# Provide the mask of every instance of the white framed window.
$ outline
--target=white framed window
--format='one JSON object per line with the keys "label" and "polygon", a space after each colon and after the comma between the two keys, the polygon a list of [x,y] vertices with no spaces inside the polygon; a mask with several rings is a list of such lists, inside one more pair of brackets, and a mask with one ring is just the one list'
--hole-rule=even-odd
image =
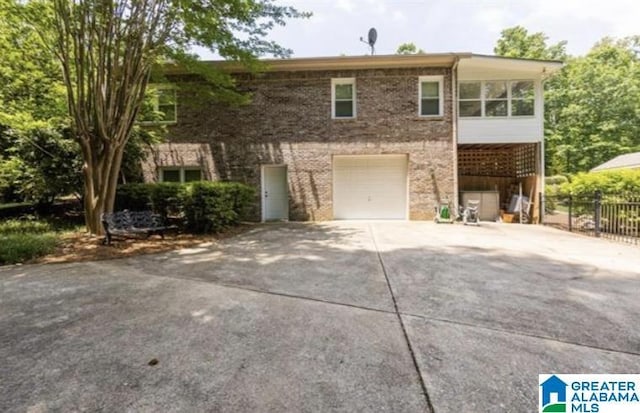
{"label": "white framed window", "polygon": [[419,116],[424,117],[439,117],[443,116],[443,76],[421,76],[419,79]]}
{"label": "white framed window", "polygon": [[177,91],[175,87],[169,84],[155,84],[149,86],[148,91],[151,98],[151,109],[154,113],[151,120],[147,115],[143,121],[143,123],[158,124],[175,124],[177,121]]}
{"label": "white framed window", "polygon": [[460,117],[528,117],[535,116],[535,84],[533,80],[490,80],[486,81],[459,81],[458,111]]}
{"label": "white framed window", "polygon": [[183,183],[203,180],[203,176],[202,169],[198,167],[163,167],[158,170],[158,178],[160,182],[170,182]]}
{"label": "white framed window", "polygon": [[464,117],[478,117],[482,116],[482,86],[481,82],[459,82],[459,116]]}
{"label": "white framed window", "polygon": [[487,117],[506,117],[508,114],[508,108],[509,102],[507,82],[505,81],[486,81],[483,88],[484,96],[484,115]]}
{"label": "white framed window", "polygon": [[520,81],[514,81],[510,82],[511,103],[510,116],[535,116],[535,89],[534,82],[530,80],[522,80]]}
{"label": "white framed window", "polygon": [[332,119],[351,119],[356,117],[356,87],[355,78],[335,78],[331,80],[332,100]]}

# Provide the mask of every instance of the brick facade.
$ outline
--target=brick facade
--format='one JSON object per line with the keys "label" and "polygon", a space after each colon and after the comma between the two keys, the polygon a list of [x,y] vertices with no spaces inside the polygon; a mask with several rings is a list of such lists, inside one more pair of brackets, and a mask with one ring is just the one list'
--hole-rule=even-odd
{"label": "brick facade", "polygon": [[[454,174],[452,124],[451,68],[410,68],[405,69],[377,69],[267,73],[255,79],[242,74],[238,79],[239,87],[253,94],[252,104],[234,107],[196,98],[192,89],[184,88],[178,96],[178,124],[169,128],[169,143],[158,146],[144,166],[146,180],[155,180],[157,167],[181,165],[186,166],[202,165],[207,179],[241,181],[260,188],[261,164],[287,164],[290,201],[290,220],[332,220],[332,155],[360,154],[408,154],[409,206],[409,219],[431,219],[439,199],[454,199]],[[444,115],[440,118],[418,117],[418,77],[424,75],[444,75]],[[357,119],[331,119],[331,78],[352,77],[356,79]],[[254,218],[260,219],[260,202],[258,198]]]}

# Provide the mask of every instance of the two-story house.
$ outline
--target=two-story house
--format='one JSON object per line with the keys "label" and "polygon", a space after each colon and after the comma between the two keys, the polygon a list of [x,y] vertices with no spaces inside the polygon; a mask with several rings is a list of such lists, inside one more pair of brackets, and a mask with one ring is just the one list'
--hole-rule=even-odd
{"label": "two-story house", "polygon": [[[537,195],[543,189],[543,80],[562,66],[559,62],[516,59],[461,53],[287,59],[267,61],[270,70],[255,77],[237,70],[234,74],[239,89],[252,94],[251,104],[235,107],[200,98],[196,79],[181,75],[177,87],[162,90],[156,107],[165,113],[169,129],[168,142],[154,148],[143,168],[147,181],[231,180],[244,182],[256,187],[259,193],[254,214],[256,220],[407,219],[432,219],[436,205],[444,201],[455,203],[467,193],[476,198],[481,190],[492,196],[484,198],[484,215],[496,216],[520,183],[525,193]],[[224,62],[210,62],[224,67]]]}

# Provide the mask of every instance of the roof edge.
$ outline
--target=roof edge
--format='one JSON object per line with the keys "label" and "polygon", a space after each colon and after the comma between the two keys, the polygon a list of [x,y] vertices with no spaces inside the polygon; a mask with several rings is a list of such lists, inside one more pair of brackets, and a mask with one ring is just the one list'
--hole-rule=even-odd
{"label": "roof edge", "polygon": [[[429,54],[397,55],[379,55],[315,57],[280,59],[265,59],[259,61],[265,64],[268,71],[314,71],[348,69],[402,68],[419,66],[426,67],[451,67],[458,59],[471,57],[471,53],[433,53]],[[247,71],[239,64],[234,62],[220,61],[206,61],[206,63],[233,71]]]}
{"label": "roof edge", "polygon": [[[420,67],[453,67],[456,62],[462,59],[502,60],[525,64],[537,64],[550,66],[557,70],[563,66],[563,62],[552,60],[541,60],[488,55],[465,52],[449,52],[445,53],[423,53],[407,55],[378,55],[314,57],[278,59],[263,59],[259,61],[266,66],[266,71],[282,72],[293,71],[351,70],[358,69],[382,69]],[[232,73],[249,72],[241,63],[237,62],[221,60],[205,60],[204,63]],[[167,71],[174,74],[185,73],[184,69],[177,65],[167,65]]]}

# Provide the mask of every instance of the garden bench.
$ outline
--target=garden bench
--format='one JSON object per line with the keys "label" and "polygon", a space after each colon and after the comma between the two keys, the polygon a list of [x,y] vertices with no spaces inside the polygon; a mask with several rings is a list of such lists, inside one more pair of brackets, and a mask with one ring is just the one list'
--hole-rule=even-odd
{"label": "garden bench", "polygon": [[143,234],[147,237],[155,234],[160,235],[164,240],[164,232],[171,229],[175,229],[175,226],[166,226],[161,216],[150,211],[132,211],[125,210],[111,213],[102,213],[101,220],[106,234],[102,244],[110,245],[113,235],[117,236],[138,235]]}

